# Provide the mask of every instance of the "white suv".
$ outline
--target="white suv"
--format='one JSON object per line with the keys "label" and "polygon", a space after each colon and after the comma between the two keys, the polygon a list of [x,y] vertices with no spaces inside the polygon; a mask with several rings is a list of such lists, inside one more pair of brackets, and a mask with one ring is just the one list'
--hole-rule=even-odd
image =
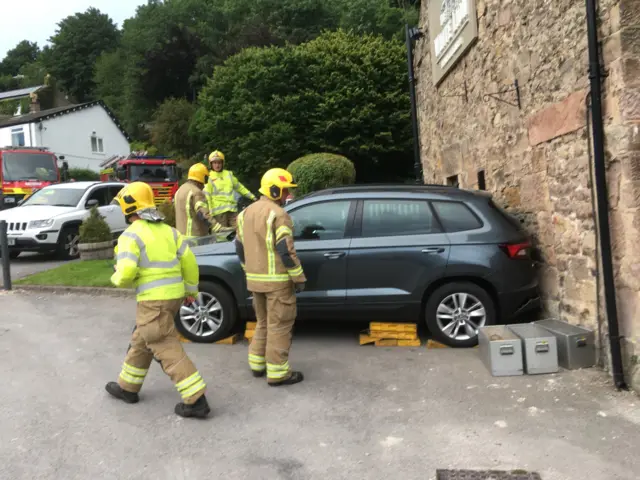
{"label": "white suv", "polygon": [[19,206],[0,212],[0,220],[5,220],[8,224],[8,240],[11,258],[15,258],[23,251],[55,252],[64,259],[72,259],[78,257],[79,227],[83,219],[89,215],[90,208],[95,205],[110,227],[115,239],[128,227],[120,207],[109,204],[118,192],[125,186],[121,182],[71,182],[48,186],[36,191]]}

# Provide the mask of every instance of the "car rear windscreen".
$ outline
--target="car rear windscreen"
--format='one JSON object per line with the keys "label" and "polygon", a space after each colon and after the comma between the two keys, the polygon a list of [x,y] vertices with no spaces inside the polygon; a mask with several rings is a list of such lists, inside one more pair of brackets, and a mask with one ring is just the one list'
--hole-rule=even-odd
{"label": "car rear windscreen", "polygon": [[497,212],[497,214],[505,220],[511,225],[519,232],[524,232],[524,228],[520,220],[519,220],[514,216],[498,205],[492,200],[489,200],[488,204],[493,210]]}

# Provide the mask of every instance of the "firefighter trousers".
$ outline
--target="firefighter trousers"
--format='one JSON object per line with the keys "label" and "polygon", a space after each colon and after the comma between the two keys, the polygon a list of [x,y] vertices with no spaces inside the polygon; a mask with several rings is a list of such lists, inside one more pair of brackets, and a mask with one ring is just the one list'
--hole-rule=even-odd
{"label": "firefighter trousers", "polygon": [[173,381],[185,404],[193,404],[205,393],[206,385],[199,372],[184,350],[175,330],[174,319],[182,304],[182,300],[169,300],[165,301],[148,301],[138,302],[136,316],[136,327],[132,335],[130,347],[126,354],[118,382],[121,388],[129,392],[139,392],[154,357],[160,362],[163,370]]}
{"label": "firefighter trousers", "polygon": [[227,211],[220,214],[214,216],[214,219],[224,227],[231,227],[236,228],[237,224],[237,219],[238,213],[236,212]]}
{"label": "firefighter trousers", "polygon": [[297,312],[296,300],[294,288],[290,285],[283,289],[266,293],[253,292],[253,304],[257,321],[256,328],[249,349],[249,364],[252,371],[262,372],[266,370],[268,383],[276,383],[288,379],[292,373],[288,360],[292,339],[292,331]]}

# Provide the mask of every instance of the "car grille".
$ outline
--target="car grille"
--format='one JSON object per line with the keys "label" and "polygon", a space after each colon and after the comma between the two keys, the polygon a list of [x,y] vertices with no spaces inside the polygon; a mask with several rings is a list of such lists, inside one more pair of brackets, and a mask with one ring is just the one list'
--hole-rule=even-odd
{"label": "car grille", "polygon": [[161,188],[157,188],[154,192],[155,202],[156,206],[158,206],[164,203],[171,198],[171,187],[159,187]]}
{"label": "car grille", "polygon": [[9,232],[16,231],[23,231],[27,229],[27,222],[18,222],[14,223],[8,223],[8,230]]}

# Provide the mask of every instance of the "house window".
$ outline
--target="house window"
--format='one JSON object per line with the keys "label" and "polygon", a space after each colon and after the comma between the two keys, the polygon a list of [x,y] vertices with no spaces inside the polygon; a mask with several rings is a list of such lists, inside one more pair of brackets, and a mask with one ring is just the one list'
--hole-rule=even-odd
{"label": "house window", "polygon": [[95,136],[91,136],[91,148],[93,153],[104,153],[103,143],[103,139],[99,137]]}
{"label": "house window", "polygon": [[479,170],[477,173],[478,189],[481,190],[486,190],[485,170]]}
{"label": "house window", "polygon": [[452,186],[458,188],[460,187],[459,179],[458,175],[454,175],[446,178],[446,185],[448,186]]}
{"label": "house window", "polygon": [[12,146],[16,147],[19,146],[25,146],[25,137],[24,130],[21,126],[20,128],[13,128],[11,131]]}

